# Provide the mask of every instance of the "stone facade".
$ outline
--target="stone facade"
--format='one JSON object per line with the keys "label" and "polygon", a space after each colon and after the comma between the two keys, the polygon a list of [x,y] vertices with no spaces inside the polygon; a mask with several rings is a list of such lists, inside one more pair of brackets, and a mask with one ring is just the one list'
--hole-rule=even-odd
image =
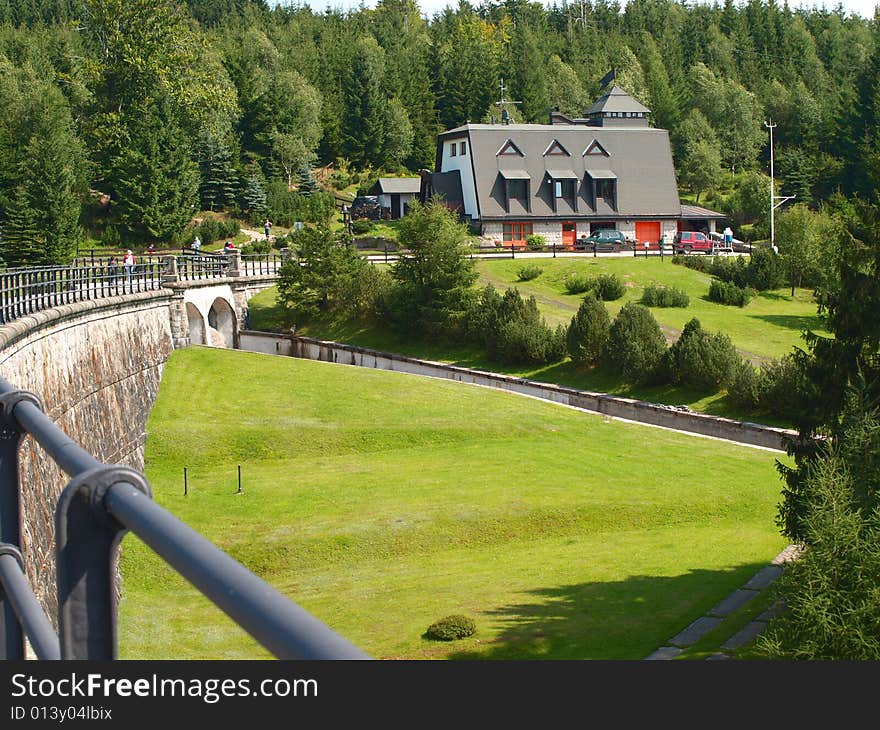
{"label": "stone facade", "polygon": [[[169,314],[169,292],[158,291],[77,303],[31,315],[0,328],[0,375],[15,387],[36,393],[42,399],[47,415],[73,440],[105,464],[124,464],[143,471],[146,420],[156,396],[164,364],[173,348]],[[20,451],[20,507],[21,547],[29,579],[48,615],[54,618],[57,612],[55,580],[54,504],[69,480],[31,437],[25,438]]]}

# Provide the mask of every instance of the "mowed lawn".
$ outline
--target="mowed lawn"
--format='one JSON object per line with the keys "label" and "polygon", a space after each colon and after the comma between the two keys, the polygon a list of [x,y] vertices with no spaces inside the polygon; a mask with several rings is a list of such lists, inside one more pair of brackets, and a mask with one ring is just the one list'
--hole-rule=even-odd
{"label": "mowed lawn", "polygon": [[[491,283],[500,291],[516,286],[524,296],[534,295],[548,323],[568,325],[584,296],[568,294],[563,283],[568,274],[616,273],[626,283],[627,290],[623,299],[604,303],[613,318],[626,301],[639,301],[646,285],[653,282],[682,289],[691,297],[688,308],[650,308],[670,343],[676,340],[687,321],[696,316],[705,330],[727,333],[744,358],[756,363],[779,358],[803,345],[802,332],[806,329],[824,332],[811,291],[797,288],[793,298],[789,288],[761,293],[744,308],[727,306],[708,301],[709,275],[672,263],[669,258],[605,257],[485,259],[476,262],[481,284]],[[477,348],[467,343],[404,340],[370,322],[327,320],[292,322],[291,315],[277,305],[275,287],[255,295],[249,302],[252,326],[256,329],[287,331],[295,322],[299,334],[464,366],[500,372],[546,382],[672,405],[685,405],[693,410],[736,419],[755,421],[782,427],[793,426],[775,414],[744,412],[729,403],[724,390],[711,393],[680,385],[633,385],[606,369],[578,369],[569,359],[546,366],[509,366],[491,362]],[[534,265],[543,269],[541,276],[525,283],[517,280],[519,268]]]}
{"label": "mowed lawn", "polygon": [[[806,329],[824,332],[811,290],[797,288],[792,298],[790,287],[761,293],[743,308],[719,304],[708,300],[708,289],[713,276],[671,263],[671,256],[646,258],[628,257],[610,258],[571,257],[562,258],[482,260],[476,263],[482,283],[491,283],[500,290],[516,286],[524,296],[534,295],[545,318],[552,324],[568,324],[580,305],[584,295],[568,295],[564,285],[565,278],[572,274],[596,276],[600,273],[615,273],[624,281],[627,291],[622,299],[604,303],[613,318],[626,302],[640,300],[646,285],[653,283],[677,287],[689,294],[690,304],[685,308],[651,308],[653,315],[669,337],[676,337],[691,318],[697,317],[705,330],[725,332],[741,352],[755,361],[778,358],[790,352],[794,346],[804,346],[801,334]],[[518,281],[518,270],[529,265],[539,266],[544,271],[538,278],[525,282]]]}
{"label": "mowed lawn", "polygon": [[[774,453],[616,421],[508,393],[408,375],[264,355],[193,347],[173,352],[147,425],[146,470],[157,501],[375,658],[468,658],[639,659],[654,650],[765,566],[785,545],[773,523],[781,485],[774,469]],[[123,540],[120,653],[123,658],[261,658],[269,655],[130,534]],[[421,637],[431,622],[454,612],[474,617],[478,633],[458,642],[432,642]],[[242,466],[242,494],[237,494],[237,466]],[[183,494],[183,468],[187,467],[188,495]]]}

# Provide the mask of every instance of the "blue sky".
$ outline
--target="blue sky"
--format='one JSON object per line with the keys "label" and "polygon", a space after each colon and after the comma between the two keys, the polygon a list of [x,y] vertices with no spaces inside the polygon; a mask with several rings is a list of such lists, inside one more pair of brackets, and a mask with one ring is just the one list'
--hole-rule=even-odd
{"label": "blue sky", "polygon": [[[308,5],[318,11],[324,11],[327,7],[340,8],[344,10],[357,8],[362,4],[367,7],[375,7],[377,0],[268,0],[270,7],[278,2],[285,5]],[[874,8],[879,0],[843,0],[842,4],[846,12],[862,15],[863,17],[870,18],[874,16]],[[457,6],[457,0],[418,0],[422,13],[430,16],[448,5]],[[790,0],[788,4],[792,7],[802,6],[807,7],[836,7],[837,1],[824,2],[811,0]],[[557,0],[561,5],[562,0]]]}

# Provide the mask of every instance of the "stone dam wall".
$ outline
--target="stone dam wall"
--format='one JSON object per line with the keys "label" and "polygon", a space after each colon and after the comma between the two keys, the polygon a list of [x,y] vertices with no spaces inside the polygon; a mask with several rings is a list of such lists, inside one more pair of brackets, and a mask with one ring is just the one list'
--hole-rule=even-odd
{"label": "stone dam wall", "polygon": [[[124,464],[143,471],[146,420],[155,400],[165,362],[173,349],[169,311],[170,291],[162,290],[70,304],[30,315],[0,327],[0,375],[16,388],[32,391],[41,398],[48,416],[73,440],[105,464]],[[20,496],[22,552],[25,558],[27,575],[49,617],[57,616],[55,577],[54,504],[69,479],[30,436],[25,438],[20,454]]]}

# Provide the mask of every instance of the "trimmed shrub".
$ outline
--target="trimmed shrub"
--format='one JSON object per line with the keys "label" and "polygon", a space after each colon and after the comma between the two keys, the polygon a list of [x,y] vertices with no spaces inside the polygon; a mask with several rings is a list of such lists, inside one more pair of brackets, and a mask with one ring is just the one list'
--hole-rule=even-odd
{"label": "trimmed shrub", "polygon": [[663,285],[651,283],[646,286],[641,299],[641,303],[646,306],[666,308],[671,307],[679,307],[683,308],[689,306],[689,296],[682,290],[675,287],[668,287]]}
{"label": "trimmed shrub", "polygon": [[610,317],[605,307],[592,292],[588,292],[575,315],[571,321],[566,334],[566,340],[568,352],[575,363],[581,365],[593,365],[598,363],[608,342],[611,323]]}
{"label": "trimmed shrub", "polygon": [[588,291],[593,288],[594,278],[581,274],[571,274],[565,278],[563,283],[568,294],[580,294]]}
{"label": "trimmed shrub", "polygon": [[621,298],[625,292],[625,286],[620,277],[615,274],[600,274],[594,281],[593,289],[598,299],[605,301],[612,301]]}
{"label": "trimmed shrub", "polygon": [[433,623],[425,632],[424,637],[429,639],[441,641],[452,641],[473,635],[476,631],[476,626],[474,620],[464,615],[457,614],[444,617]]}
{"label": "trimmed shrub", "polygon": [[743,307],[750,301],[753,296],[753,290],[747,288],[744,289],[731,282],[727,282],[718,280],[713,280],[710,284],[708,295],[710,300],[722,304]]}
{"label": "trimmed shrub", "polygon": [[753,250],[747,269],[747,285],[759,291],[762,291],[779,288],[785,285],[786,277],[785,263],[782,257],[776,254],[771,249],[760,248]]}
{"label": "trimmed shrub", "polygon": [[532,251],[542,251],[546,245],[546,241],[545,237],[539,234],[531,234],[526,237],[526,247]]}
{"label": "trimmed shrub", "polygon": [[507,364],[541,364],[560,360],[566,355],[566,330],[561,324],[554,330],[549,327],[541,316],[534,296],[525,301],[516,289],[507,289],[502,297],[490,285],[481,292],[479,305],[472,311],[468,319],[467,328],[472,338],[485,346],[490,360]]}
{"label": "trimmed shrub", "polygon": [[636,384],[649,381],[656,376],[666,354],[667,346],[660,327],[649,310],[641,304],[629,302],[621,309],[610,328],[608,344],[602,357],[603,363],[619,371],[628,382]]}
{"label": "trimmed shrub", "polygon": [[363,235],[368,233],[373,229],[374,225],[373,221],[365,219],[351,221],[351,230],[353,235]]}
{"label": "trimmed shrub", "polygon": [[728,400],[735,406],[748,411],[756,411],[760,409],[764,384],[764,378],[761,371],[750,363],[741,360],[734,370],[734,375],[728,387]]}
{"label": "trimmed shrub", "polygon": [[771,362],[762,366],[764,380],[760,407],[763,411],[777,415],[796,423],[804,409],[809,407],[809,396],[810,390],[808,378],[795,357],[790,354],[783,356],[780,360]]}
{"label": "trimmed shrub", "polygon": [[690,385],[706,390],[714,390],[733,381],[740,358],[730,338],[721,332],[709,333],[703,330],[698,319],[693,318],[685,326],[678,340],[668,350],[669,372],[672,382]]}
{"label": "trimmed shrub", "polygon": [[543,269],[535,265],[521,267],[518,271],[518,281],[527,281],[535,279],[543,273]]}
{"label": "trimmed shrub", "polygon": [[272,249],[272,244],[263,238],[262,240],[254,240],[249,243],[242,246],[240,250],[242,254],[268,254]]}
{"label": "trimmed shrub", "polygon": [[706,257],[684,255],[680,254],[675,254],[672,258],[672,263],[684,266],[688,268],[708,273],[711,263]]}

